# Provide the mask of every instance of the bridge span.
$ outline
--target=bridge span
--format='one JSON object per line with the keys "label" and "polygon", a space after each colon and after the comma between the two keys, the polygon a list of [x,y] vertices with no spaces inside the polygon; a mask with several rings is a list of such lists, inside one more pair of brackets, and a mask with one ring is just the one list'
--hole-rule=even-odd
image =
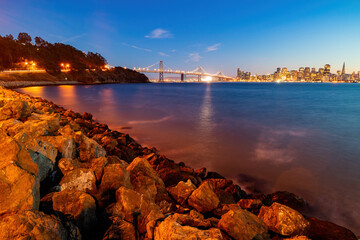
{"label": "bridge span", "polygon": [[209,77],[217,79],[219,81],[226,81],[233,80],[233,78],[231,77],[226,76],[220,71],[214,74],[209,73],[204,70],[203,67],[199,66],[195,69],[192,71],[178,70],[174,70],[170,68],[167,68],[163,61],[158,62],[160,63],[156,63],[147,67],[143,68],[140,67],[138,68],[135,67],[133,70],[143,73],[159,73],[159,82],[164,82],[164,74],[179,74],[180,76],[181,82],[185,82],[188,75],[189,76],[197,76],[199,82],[201,82],[202,77]]}

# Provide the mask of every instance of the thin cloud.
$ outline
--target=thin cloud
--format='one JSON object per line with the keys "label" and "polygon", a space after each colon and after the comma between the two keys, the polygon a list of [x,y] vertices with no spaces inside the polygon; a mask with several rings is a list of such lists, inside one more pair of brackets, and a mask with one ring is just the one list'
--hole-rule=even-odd
{"label": "thin cloud", "polygon": [[173,35],[170,31],[162,29],[163,28],[158,28],[154,30],[150,33],[151,34],[145,36],[145,38],[155,39],[159,39],[172,38],[173,36]]}
{"label": "thin cloud", "polygon": [[190,53],[188,57],[188,61],[193,62],[199,62],[201,59],[202,58],[199,53],[195,52],[197,53]]}
{"label": "thin cloud", "polygon": [[122,43],[122,45],[133,48],[139,50],[149,52],[154,52],[150,49],[142,48],[135,45],[130,45],[126,43]]}
{"label": "thin cloud", "polygon": [[207,46],[206,52],[217,51],[219,47],[221,44],[222,43],[217,43],[213,45],[212,45],[208,47]]}
{"label": "thin cloud", "polygon": [[83,37],[87,35],[86,33],[83,34],[74,36],[66,39],[60,42],[63,43],[64,43],[72,41],[79,38]]}
{"label": "thin cloud", "polygon": [[158,52],[159,55],[162,56],[168,57],[169,55],[165,53],[161,52]]}
{"label": "thin cloud", "polygon": [[177,50],[176,49],[172,49],[171,52],[176,52]]}

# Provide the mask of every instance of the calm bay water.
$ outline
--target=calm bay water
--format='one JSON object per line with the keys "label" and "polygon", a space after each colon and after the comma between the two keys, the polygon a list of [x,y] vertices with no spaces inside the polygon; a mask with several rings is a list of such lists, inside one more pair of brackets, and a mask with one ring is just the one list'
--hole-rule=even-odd
{"label": "calm bay water", "polygon": [[[112,128],[128,133],[145,146],[154,146],[163,154],[176,161],[182,161],[195,168],[205,167],[232,179],[249,191],[270,193],[279,190],[288,190],[303,197],[318,210],[315,214],[320,218],[345,226],[360,234],[360,84],[280,84],[258,83],[234,83],[188,84],[122,84],[83,86],[56,86],[23,88],[18,91],[48,99],[64,107],[79,112],[91,112],[98,121],[106,123]],[[133,127],[122,131],[121,127]]]}

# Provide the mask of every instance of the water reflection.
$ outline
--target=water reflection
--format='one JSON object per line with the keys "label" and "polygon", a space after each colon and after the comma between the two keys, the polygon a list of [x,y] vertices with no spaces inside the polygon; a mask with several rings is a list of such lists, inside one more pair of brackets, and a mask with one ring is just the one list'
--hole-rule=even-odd
{"label": "water reflection", "polygon": [[76,90],[74,85],[60,85],[62,86],[58,86],[60,98],[64,99],[71,104],[77,104],[78,101],[77,98]]}
{"label": "water reflection", "polygon": [[44,87],[39,86],[37,87],[32,87],[26,88],[26,93],[32,96],[38,96],[43,94]]}
{"label": "water reflection", "polygon": [[211,84],[207,84],[202,104],[200,110],[199,119],[200,129],[199,127],[200,132],[203,137],[211,137],[213,130],[214,126],[213,117],[213,109],[211,91]]}

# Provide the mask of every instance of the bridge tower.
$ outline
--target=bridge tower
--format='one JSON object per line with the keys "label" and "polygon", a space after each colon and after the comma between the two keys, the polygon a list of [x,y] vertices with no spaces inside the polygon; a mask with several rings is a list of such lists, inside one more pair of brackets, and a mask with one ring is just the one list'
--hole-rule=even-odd
{"label": "bridge tower", "polygon": [[163,61],[160,61],[159,66],[159,82],[163,82],[164,80],[163,64]]}
{"label": "bridge tower", "polygon": [[181,82],[184,82],[186,79],[186,74],[185,73],[181,73]]}

